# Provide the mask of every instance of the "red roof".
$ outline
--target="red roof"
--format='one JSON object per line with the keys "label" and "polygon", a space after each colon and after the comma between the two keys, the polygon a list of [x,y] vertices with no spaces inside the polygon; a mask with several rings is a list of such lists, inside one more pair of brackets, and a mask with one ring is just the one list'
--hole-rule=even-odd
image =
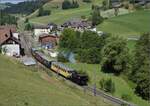
{"label": "red roof", "polygon": [[39,37],[39,41],[43,44],[51,42],[52,43],[57,43],[57,41],[59,37],[50,35],[45,35],[47,36],[41,36]]}
{"label": "red roof", "polygon": [[5,41],[11,37],[11,33],[14,32],[16,32],[16,27],[14,26],[0,26],[0,45],[5,42]]}

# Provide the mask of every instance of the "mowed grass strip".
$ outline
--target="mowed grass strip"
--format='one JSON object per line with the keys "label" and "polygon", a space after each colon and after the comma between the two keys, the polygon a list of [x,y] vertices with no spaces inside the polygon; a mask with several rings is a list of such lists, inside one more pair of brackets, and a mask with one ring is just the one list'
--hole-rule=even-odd
{"label": "mowed grass strip", "polygon": [[102,99],[85,94],[81,91],[75,88],[68,86],[65,82],[61,81],[60,81],[54,77],[47,78],[49,79],[45,81],[43,77],[46,74],[42,74],[38,72],[34,72],[31,70],[37,70],[34,68],[35,69],[29,68],[24,66],[12,59],[7,58],[9,57],[5,57],[2,55],[0,55],[0,106],[112,106],[108,103],[104,103]]}
{"label": "mowed grass strip", "polygon": [[[81,70],[87,72],[87,74],[88,74],[90,78],[90,82],[89,83],[90,85],[94,85],[95,82],[98,89],[99,88],[100,88],[99,82],[102,78],[107,79],[111,78],[114,83],[115,83],[115,87],[116,89],[114,94],[113,95],[117,97],[121,98],[122,94],[126,94],[130,96],[131,98],[130,102],[132,102],[138,105],[139,106],[149,106],[150,104],[149,105],[148,101],[146,101],[137,96],[134,92],[134,88],[133,90],[131,86],[130,87],[131,83],[129,80],[128,82],[121,77],[118,77],[112,74],[109,74],[101,72],[101,66],[98,64],[94,64],[78,63],[74,64],[70,63],[66,63],[67,66],[68,64],[68,66],[73,68],[77,70]],[[129,84],[130,82],[130,86]]]}

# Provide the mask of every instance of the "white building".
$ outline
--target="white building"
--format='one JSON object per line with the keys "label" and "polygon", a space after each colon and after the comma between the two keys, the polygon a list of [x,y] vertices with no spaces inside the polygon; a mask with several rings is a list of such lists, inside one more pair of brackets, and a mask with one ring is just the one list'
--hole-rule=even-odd
{"label": "white building", "polygon": [[20,56],[20,45],[18,44],[4,44],[6,45],[2,45],[2,54],[4,54],[10,56]]}
{"label": "white building", "polygon": [[22,47],[21,49],[21,44],[19,39],[19,35],[20,34],[16,33],[16,27],[12,26],[0,26],[0,46],[2,49],[2,54],[5,54],[9,56],[16,56],[16,57],[20,56],[21,51]]}
{"label": "white building", "polygon": [[34,34],[35,40],[38,40],[39,36],[43,34],[49,34],[51,31],[51,29],[45,26],[35,26],[34,29]]}

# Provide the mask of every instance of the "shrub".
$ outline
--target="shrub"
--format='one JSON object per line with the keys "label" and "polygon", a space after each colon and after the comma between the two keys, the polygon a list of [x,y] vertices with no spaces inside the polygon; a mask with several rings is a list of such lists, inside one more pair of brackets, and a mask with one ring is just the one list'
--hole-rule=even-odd
{"label": "shrub", "polygon": [[69,0],[64,0],[62,4],[62,9],[67,9],[74,8],[78,8],[79,6],[78,2],[73,0],[72,2],[68,1]]}
{"label": "shrub", "polygon": [[63,54],[59,53],[57,59],[59,62],[68,62],[68,59],[66,58],[65,57]]}
{"label": "shrub", "polygon": [[38,16],[46,16],[51,14],[51,11],[49,10],[44,10],[42,6],[39,10]]}
{"label": "shrub", "polygon": [[113,94],[115,91],[115,86],[114,82],[110,79],[107,80],[103,79],[102,80],[101,79],[99,83],[101,88],[101,89],[105,91]]}
{"label": "shrub", "polygon": [[126,94],[122,94],[121,98],[124,100],[128,101],[132,100],[131,99],[130,95]]}
{"label": "shrub", "polygon": [[90,3],[91,3],[91,0],[83,0],[83,2]]}
{"label": "shrub", "polygon": [[25,24],[25,30],[29,31],[33,30],[33,25],[32,24],[28,22],[28,23]]}

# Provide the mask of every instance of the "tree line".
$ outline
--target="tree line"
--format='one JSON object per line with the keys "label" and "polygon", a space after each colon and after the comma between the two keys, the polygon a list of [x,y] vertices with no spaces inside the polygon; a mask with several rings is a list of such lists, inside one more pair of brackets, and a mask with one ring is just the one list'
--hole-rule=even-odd
{"label": "tree line", "polygon": [[17,18],[16,17],[3,12],[0,12],[0,25],[11,24],[13,24],[17,25]]}
{"label": "tree line", "polygon": [[22,2],[21,2],[17,4],[9,4],[9,7],[5,8],[3,11],[8,13],[15,14],[29,14],[33,12],[39,8],[49,0],[32,0],[28,1],[30,0]]}
{"label": "tree line", "polygon": [[[106,73],[113,73],[118,76],[118,75],[123,74],[127,76],[129,80],[133,81],[136,85],[135,89],[135,93],[140,96],[144,99],[148,100],[150,95],[150,77],[149,79],[150,71],[150,33],[143,34],[137,42],[136,46],[134,47],[136,48],[132,54],[129,52],[129,48],[127,46],[127,40],[121,37],[116,36],[112,36],[109,34],[107,34],[100,36],[95,32],[87,31],[83,31],[85,32],[81,33],[72,29],[65,29],[60,39],[59,47],[62,49],[63,48],[68,49],[72,51],[76,54],[76,57],[77,61],[87,63],[97,64],[101,64],[101,70]],[[112,92],[114,92],[114,85],[111,80],[107,81],[109,82],[105,81],[100,82],[101,86],[103,84],[102,89]],[[127,95],[122,95],[124,96],[122,97],[127,99]]]}

